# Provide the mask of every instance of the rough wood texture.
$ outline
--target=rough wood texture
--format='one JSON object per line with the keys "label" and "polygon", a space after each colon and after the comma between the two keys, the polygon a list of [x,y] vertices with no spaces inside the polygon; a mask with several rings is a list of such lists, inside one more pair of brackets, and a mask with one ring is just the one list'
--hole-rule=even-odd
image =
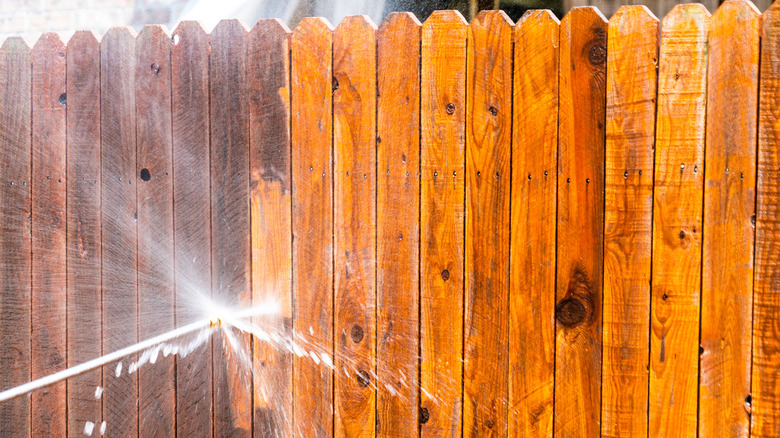
{"label": "rough wood texture", "polygon": [[703,235],[703,277],[701,323],[701,344],[699,398],[699,436],[749,436],[751,339],[756,168],[756,143],[760,17],[753,4],[743,0],[729,0],[722,5],[712,17],[709,38],[709,53]]}
{"label": "rough wood texture", "polygon": [[700,5],[680,5],[664,18],[660,43],[656,128],[653,227],[650,379],[649,390],[649,422],[648,435],[652,437],[695,437],[697,428],[699,313],[700,308],[702,212],[706,99],[707,41],[710,14]]}
{"label": "rough wood texture", "polygon": [[419,435],[418,413],[419,409],[419,268],[420,70],[421,25],[414,15],[407,13],[391,13],[380,26],[377,36],[378,79],[377,120],[377,345],[377,436],[386,437],[402,436],[415,437]]}
{"label": "rough wood texture", "polygon": [[[162,26],[146,26],[136,39],[136,62],[137,176],[138,278],[139,308],[139,338],[144,340],[174,329],[173,202],[171,102],[171,38]],[[173,436],[175,432],[175,365],[173,356],[160,357],[151,365],[139,369],[139,436]]]}
{"label": "rough wood texture", "polygon": [[602,437],[617,436],[647,437],[647,421],[649,357],[649,330],[653,192],[653,160],[657,81],[659,22],[645,6],[624,6],[610,19],[608,33],[605,193],[603,333]]}
{"label": "rough wood texture", "polygon": [[[290,30],[279,20],[259,20],[248,36],[247,53],[250,141],[252,264],[252,297],[254,305],[273,302],[279,306],[281,315],[254,319],[261,329],[288,339],[292,338],[292,268],[290,134],[289,42]],[[292,353],[283,348],[255,339],[253,350],[254,388],[254,435],[259,437],[274,436],[292,436]]]}
{"label": "rough wood texture", "polygon": [[[101,355],[101,303],[102,299],[101,280],[101,179],[100,118],[100,50],[98,41],[90,31],[75,32],[67,46],[67,93],[64,97],[67,108],[67,216],[66,220],[67,236],[67,367],[85,362]],[[99,369],[69,379],[67,385],[68,431],[82,431],[86,421],[102,423],[101,401],[96,401],[94,396],[96,388],[102,385],[102,373]]]}
{"label": "rough wood texture", "polygon": [[[102,271],[103,303],[102,310],[103,354],[107,354],[138,342],[138,330],[136,192],[136,119],[135,96],[135,34],[130,28],[112,28],[101,38],[101,139]],[[138,357],[128,357],[122,361],[122,372],[116,377],[117,363],[104,366],[103,419],[107,425],[106,433],[111,436],[118,435],[133,436],[138,434],[138,375],[129,371],[129,365]]]}
{"label": "rough wood texture", "polygon": [[[59,100],[66,88],[66,47],[56,34],[44,33],[32,49],[32,163],[31,192],[35,194],[32,200],[32,325],[31,378],[36,379],[65,368],[66,364],[66,214],[66,106]],[[66,423],[66,382],[61,382],[43,391],[36,391],[31,395],[32,423],[32,435],[63,436],[67,434]]]}
{"label": "rough wood texture", "polygon": [[[199,307],[198,296],[209,296],[211,288],[210,231],[210,168],[209,81],[208,36],[197,22],[183,22],[173,31],[171,53],[171,109],[173,164],[173,197],[176,324],[182,326],[202,318],[202,311]],[[194,351],[185,357],[177,357],[176,380],[176,428],[178,436],[211,436],[213,411],[212,392],[212,350],[208,345]]]}
{"label": "rough wood texture", "polygon": [[456,437],[461,435],[463,410],[462,387],[463,310],[464,300],[464,213],[465,186],[466,58],[467,24],[461,14],[455,11],[436,11],[426,20],[422,28],[421,108],[421,165],[420,270],[421,274],[420,311],[421,324],[420,417],[422,436]]}
{"label": "rough wood texture", "polygon": [[[321,356],[333,360],[333,260],[332,137],[333,129],[332,106],[333,81],[332,58],[332,27],[325,19],[304,19],[293,32],[291,43],[292,140],[293,214],[293,258],[296,262],[293,269],[294,322],[295,340]],[[293,431],[296,436],[333,436],[333,370],[321,363],[315,363],[311,358],[295,356],[293,364],[293,397],[295,419],[307,419],[296,423]]]}
{"label": "rough wood texture", "polygon": [[[211,235],[212,291],[214,302],[224,306],[251,306],[251,260],[250,223],[249,120],[247,108],[246,27],[237,20],[223,20],[212,30],[210,44],[211,193]],[[252,436],[252,415],[251,340],[248,334],[231,330],[221,333],[214,341],[213,361],[214,371],[214,436]]]}
{"label": "rough wood texture", "polygon": [[556,345],[555,418],[555,435],[565,437],[594,437],[600,434],[602,315],[604,192],[605,106],[607,45],[607,22],[597,10],[592,8],[575,8],[561,21],[560,48],[559,136],[557,242]]}
{"label": "rough wood texture", "polygon": [[509,335],[508,426],[510,437],[551,436],[553,432],[553,418],[555,331],[554,309],[555,299],[556,227],[558,119],[559,23],[551,11],[528,11],[517,24],[514,33],[514,65],[524,67],[514,68],[511,207],[511,231]]}
{"label": "rough wood texture", "polygon": [[512,106],[512,21],[501,11],[484,11],[479,13],[469,26],[467,64],[466,173],[465,314],[464,337],[464,433],[473,436],[503,436],[507,434],[507,394],[509,287],[510,185]]}
{"label": "rough wood texture", "polygon": [[375,371],[376,323],[376,106],[376,27],[367,16],[351,16],[343,19],[333,33],[334,213],[334,301],[335,365],[337,371],[334,376],[335,418],[335,436],[373,436],[375,432],[375,388],[377,383]]}
{"label": "rough wood texture", "polygon": [[778,148],[780,140],[780,108],[777,104],[780,94],[780,4],[776,4],[763,15],[760,69],[758,151],[758,165],[755,270],[753,298],[753,330],[752,335],[753,351],[751,392],[752,396],[751,437],[774,437],[780,432],[780,377],[777,372],[780,355],[780,325],[777,320],[780,315],[780,299],[777,295],[780,276],[780,202],[780,186],[776,175],[780,167],[780,156]]}
{"label": "rough wood texture", "polygon": [[[31,375],[31,226],[31,59],[30,49],[21,38],[8,38],[0,48],[0,164],[0,215],[2,222],[0,229],[0,249],[3,255],[0,265],[0,309],[4,321],[0,326],[0,364],[0,387],[5,389],[28,382]],[[0,436],[17,437],[30,436],[30,398],[20,397],[0,404]]]}

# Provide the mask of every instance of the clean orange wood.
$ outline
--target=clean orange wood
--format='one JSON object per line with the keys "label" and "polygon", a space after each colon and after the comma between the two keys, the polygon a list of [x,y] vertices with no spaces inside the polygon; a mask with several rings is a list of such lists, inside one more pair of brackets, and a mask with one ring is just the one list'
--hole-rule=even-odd
{"label": "clean orange wood", "polygon": [[[249,171],[249,120],[247,108],[246,28],[239,20],[223,20],[212,31],[210,41],[210,61],[211,181],[211,229],[212,297],[219,305],[239,308],[251,305],[251,265]],[[252,379],[248,369],[251,356],[251,340],[248,334],[232,331],[222,333],[215,339],[213,356],[214,362],[214,436],[250,436],[252,432]]]}
{"label": "clean orange wood", "polygon": [[377,34],[378,91],[377,106],[377,336],[377,382],[377,435],[384,437],[402,436],[415,438],[419,433],[418,413],[419,409],[419,241],[420,93],[420,59],[421,25],[414,15],[407,13],[391,13],[383,22]]}
{"label": "clean orange wood", "polygon": [[[101,356],[101,259],[102,255],[101,238],[101,183],[100,106],[100,55],[99,44],[94,34],[87,31],[79,31],[74,34],[67,45],[67,94],[61,95],[67,107],[67,201],[67,366],[70,367]],[[82,431],[86,421],[102,424],[101,403],[94,399],[96,388],[102,385],[102,371],[98,369],[69,379],[67,383],[67,410],[69,431]]]}
{"label": "clean orange wood", "polygon": [[753,321],[752,341],[753,345],[752,364],[751,437],[774,437],[780,430],[780,377],[777,372],[780,347],[780,300],[777,294],[780,254],[780,202],[780,186],[777,179],[777,171],[780,166],[780,155],[777,150],[780,140],[780,113],[778,103],[780,96],[780,17],[780,4],[774,4],[762,17],[759,102],[757,204]]}
{"label": "clean orange wood", "polygon": [[[196,300],[198,296],[209,296],[211,288],[210,231],[210,209],[209,146],[210,142],[209,107],[209,64],[208,51],[209,37],[197,22],[181,22],[172,35],[171,60],[171,118],[173,166],[174,266],[175,274],[176,324],[181,327],[203,317]],[[213,411],[212,394],[212,350],[208,345],[197,349],[185,357],[178,357],[176,371],[176,430],[178,436],[211,436]]]}
{"label": "clean orange wood", "polygon": [[[145,26],[136,39],[136,140],[137,156],[136,163],[137,181],[138,273],[139,339],[146,339],[174,329],[173,195],[171,109],[171,38],[162,26]],[[139,369],[139,436],[173,436],[175,432],[175,365],[173,356],[158,358],[153,365]]]}
{"label": "clean orange wood", "polygon": [[[135,32],[128,28],[112,28],[101,38],[101,106],[101,148],[102,276],[103,299],[102,308],[102,353],[107,354],[138,342],[137,250],[136,157],[135,58]],[[132,356],[121,361],[122,368],[116,377],[118,364],[104,366],[103,419],[106,423],[106,433],[111,436],[118,435],[133,436],[138,434],[138,374],[129,373],[129,366],[138,356]]]}
{"label": "clean orange wood", "polygon": [[647,436],[647,413],[648,397],[650,290],[653,198],[653,157],[656,103],[659,27],[658,19],[644,6],[622,6],[610,20],[608,29],[607,70],[604,249],[602,415],[602,436]]}
{"label": "clean orange wood", "polygon": [[[333,129],[332,106],[333,81],[332,58],[332,27],[326,20],[306,18],[294,29],[291,41],[292,178],[293,182],[292,204],[293,244],[293,304],[295,342],[329,360],[333,358],[333,210],[332,139]],[[317,363],[307,356],[295,356],[293,363],[293,407],[296,421],[293,432],[298,436],[331,436],[333,432],[333,372],[323,362]]]}
{"label": "clean orange wood", "polygon": [[710,15],[702,5],[678,5],[663,20],[660,44],[655,145],[656,150],[655,163],[653,222],[650,380],[649,389],[649,422],[648,435],[652,437],[695,437],[697,426],[698,354],[701,271],[702,212],[706,99],[707,43]]}
{"label": "clean orange wood", "polygon": [[712,16],[709,38],[708,80],[703,227],[703,276],[701,322],[701,345],[699,397],[699,436],[748,436],[750,417],[750,380],[755,202],[758,80],[760,17],[754,5],[745,0],[728,0]]}
{"label": "clean orange wood", "polygon": [[509,290],[510,185],[512,108],[512,22],[503,11],[483,11],[469,24],[467,46],[466,190],[465,295],[464,356],[464,433],[472,436],[507,435],[507,394]]}
{"label": "clean orange wood", "polygon": [[[66,179],[66,118],[65,103],[60,100],[66,88],[66,48],[56,33],[44,33],[32,49],[32,163],[31,192],[35,194],[32,199],[32,325],[31,378],[36,379],[65,368],[66,364]],[[32,435],[63,436],[67,434],[66,423],[66,382],[61,382],[43,391],[36,391],[31,395]]]}
{"label": "clean orange wood", "polygon": [[[290,31],[279,19],[260,20],[248,35],[247,53],[250,141],[252,264],[252,300],[255,305],[271,302],[279,306],[281,315],[254,319],[260,328],[288,339],[292,337],[292,274],[290,132],[289,47]],[[292,436],[292,353],[255,338],[253,349],[254,405],[254,436]]]}
{"label": "clean orange wood", "polygon": [[333,98],[334,240],[334,320],[336,372],[334,378],[335,416],[335,436],[375,436],[375,388],[377,383],[375,370],[376,326],[376,144],[376,27],[367,16],[346,16],[333,33]]}
{"label": "clean orange wood", "polygon": [[514,31],[513,122],[512,148],[510,294],[509,331],[508,429],[510,437],[551,436],[553,432],[554,361],[555,347],[555,281],[556,227],[558,120],[559,21],[549,10],[527,12],[517,24]]}
{"label": "clean orange wood", "polygon": [[556,359],[555,403],[555,435],[565,437],[594,437],[600,434],[602,315],[604,192],[605,103],[607,47],[607,22],[595,8],[574,8],[562,21],[560,36],[558,202],[557,228]]}
{"label": "clean orange wood", "polygon": [[420,276],[421,280],[420,303],[420,344],[421,357],[420,383],[421,389],[420,408],[421,436],[457,437],[462,434],[462,372],[464,281],[464,213],[465,186],[466,58],[467,23],[458,11],[436,11],[422,25],[421,106],[421,139]]}

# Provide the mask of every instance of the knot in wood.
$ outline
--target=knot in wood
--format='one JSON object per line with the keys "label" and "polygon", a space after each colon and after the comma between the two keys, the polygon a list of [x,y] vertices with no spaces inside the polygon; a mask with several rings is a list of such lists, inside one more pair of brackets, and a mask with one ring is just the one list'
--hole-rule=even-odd
{"label": "knot in wood", "polygon": [[600,43],[592,45],[588,52],[588,59],[591,64],[595,66],[599,66],[603,65],[606,61],[607,53],[606,48]]}
{"label": "knot in wood", "polygon": [[364,335],[362,327],[358,325],[354,325],[351,329],[350,336],[354,343],[358,343],[363,339]]}
{"label": "knot in wood", "polygon": [[357,380],[359,385],[364,388],[368,386],[370,383],[370,377],[369,373],[364,370],[359,370],[357,373]]}
{"label": "knot in wood", "polygon": [[556,305],[555,314],[556,312],[556,320],[565,327],[572,327],[581,323],[585,320],[587,312],[586,306],[575,298],[571,297],[563,300]]}

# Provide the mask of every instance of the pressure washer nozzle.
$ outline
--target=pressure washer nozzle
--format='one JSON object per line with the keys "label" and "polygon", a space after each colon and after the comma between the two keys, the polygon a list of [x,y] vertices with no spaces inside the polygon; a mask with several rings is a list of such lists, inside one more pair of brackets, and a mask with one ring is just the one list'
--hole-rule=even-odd
{"label": "pressure washer nozzle", "polygon": [[222,322],[220,318],[218,317],[212,317],[210,318],[209,319],[209,327],[212,328],[219,328],[222,326]]}

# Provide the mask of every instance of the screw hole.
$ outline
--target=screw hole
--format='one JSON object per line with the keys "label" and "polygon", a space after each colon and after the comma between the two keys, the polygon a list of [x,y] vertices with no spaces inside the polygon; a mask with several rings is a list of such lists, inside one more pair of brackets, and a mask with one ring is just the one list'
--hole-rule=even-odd
{"label": "screw hole", "polygon": [[147,168],[143,168],[140,172],[140,179],[145,182],[149,181],[151,179],[151,175],[149,169]]}

